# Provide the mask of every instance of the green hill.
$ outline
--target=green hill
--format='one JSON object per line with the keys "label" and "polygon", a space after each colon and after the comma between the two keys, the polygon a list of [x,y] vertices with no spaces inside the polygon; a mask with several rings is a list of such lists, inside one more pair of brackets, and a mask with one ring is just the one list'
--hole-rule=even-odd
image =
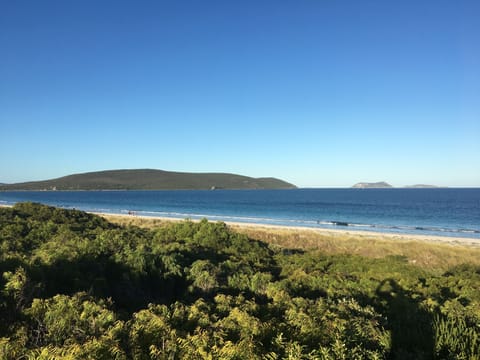
{"label": "green hill", "polygon": [[275,178],[254,178],[240,175],[225,173],[195,173],[173,172],[149,169],[137,169],[135,170],[114,170],[76,174],[50,180],[0,185],[0,190],[164,190],[187,189],[195,190],[208,189],[282,189],[295,188],[295,185],[286,182]]}

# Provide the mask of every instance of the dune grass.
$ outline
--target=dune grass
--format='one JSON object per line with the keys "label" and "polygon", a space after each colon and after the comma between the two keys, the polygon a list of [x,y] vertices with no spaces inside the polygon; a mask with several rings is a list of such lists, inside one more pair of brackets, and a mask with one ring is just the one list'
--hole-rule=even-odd
{"label": "dune grass", "polygon": [[374,258],[382,258],[388,256],[401,256],[406,258],[408,262],[429,269],[443,271],[454,266],[465,263],[480,265],[480,248],[470,246],[464,243],[443,243],[431,241],[410,240],[406,237],[395,238],[381,235],[360,235],[356,234],[319,232],[306,230],[246,228],[235,228],[235,230],[246,234],[251,238],[288,248],[296,248],[318,250],[327,254],[354,254]]}
{"label": "dune grass", "polygon": [[[400,256],[405,258],[410,264],[434,271],[442,272],[454,266],[467,263],[480,266],[480,247],[469,241],[459,241],[454,239],[446,238],[442,242],[437,238],[420,238],[415,236],[368,233],[355,233],[339,231],[323,231],[321,230],[258,226],[233,224],[228,226],[236,232],[244,234],[253,239],[262,241],[278,247],[291,249],[314,250],[330,255],[337,254],[353,254],[373,258],[383,258],[389,256]],[[165,219],[115,215],[102,215],[110,221],[118,224],[135,226],[147,228],[154,228],[163,226],[174,221],[183,221],[175,219]]]}

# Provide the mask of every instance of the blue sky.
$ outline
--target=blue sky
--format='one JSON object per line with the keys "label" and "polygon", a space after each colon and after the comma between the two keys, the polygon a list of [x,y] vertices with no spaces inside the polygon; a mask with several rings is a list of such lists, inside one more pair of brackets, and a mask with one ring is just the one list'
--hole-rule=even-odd
{"label": "blue sky", "polygon": [[209,172],[232,172],[252,176],[276,176],[303,187],[348,186],[360,181],[387,181],[397,186],[420,183],[450,186],[480,186],[480,1],[418,1],[360,1],[354,0],[260,1],[0,1],[0,183],[48,179],[73,173],[120,168],[153,168],[176,171]]}

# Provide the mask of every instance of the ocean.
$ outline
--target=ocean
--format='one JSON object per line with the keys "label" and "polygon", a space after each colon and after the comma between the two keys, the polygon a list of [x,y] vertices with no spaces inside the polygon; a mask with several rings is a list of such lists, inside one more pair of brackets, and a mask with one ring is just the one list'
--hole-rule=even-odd
{"label": "ocean", "polygon": [[480,239],[480,188],[431,188],[429,189],[301,189],[279,190],[234,190],[196,191],[192,190],[172,191],[8,191],[0,192],[0,204],[10,205],[18,202],[31,201],[66,208],[74,208],[87,211],[117,214],[127,214],[132,211],[138,215],[197,219],[206,218],[213,221],[230,221],[330,229],[347,229],[380,232],[461,237]]}

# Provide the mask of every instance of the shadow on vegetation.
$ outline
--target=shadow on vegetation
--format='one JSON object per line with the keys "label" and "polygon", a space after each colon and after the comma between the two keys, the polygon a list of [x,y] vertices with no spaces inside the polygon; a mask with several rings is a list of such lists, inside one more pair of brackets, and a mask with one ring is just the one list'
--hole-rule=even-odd
{"label": "shadow on vegetation", "polygon": [[41,298],[48,298],[58,294],[72,295],[78,292],[85,292],[96,298],[111,298],[116,308],[131,313],[147,307],[149,303],[171,303],[176,299],[185,297],[187,286],[185,279],[180,276],[170,276],[166,277],[159,271],[153,272],[137,271],[129,267],[114,261],[106,256],[93,257],[85,256],[73,261],[59,260],[50,265],[41,264],[32,267],[29,272],[32,282],[42,284]]}
{"label": "shadow on vegetation", "polygon": [[391,331],[391,347],[388,359],[412,359],[425,360],[434,358],[435,339],[434,335],[432,314],[421,308],[419,302],[412,297],[412,293],[404,289],[394,279],[386,279],[380,283],[376,291],[377,295],[380,299],[388,320],[388,327]]}

